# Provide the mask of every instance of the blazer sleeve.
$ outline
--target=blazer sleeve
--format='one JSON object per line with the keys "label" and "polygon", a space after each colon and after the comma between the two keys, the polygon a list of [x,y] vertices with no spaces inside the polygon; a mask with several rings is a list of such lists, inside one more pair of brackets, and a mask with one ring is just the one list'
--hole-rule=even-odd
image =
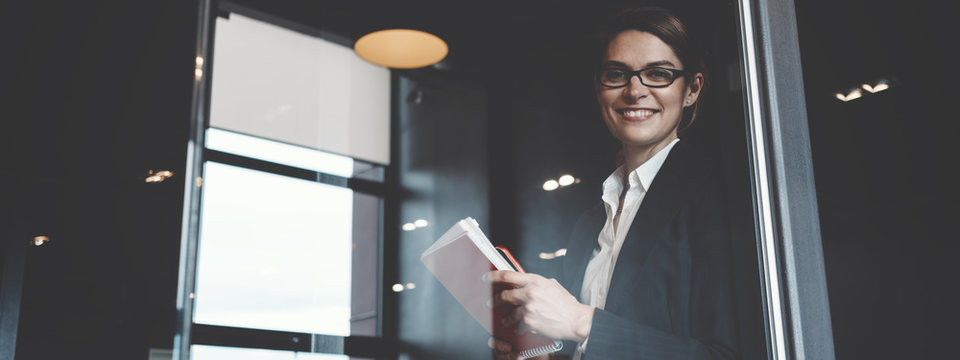
{"label": "blazer sleeve", "polygon": [[[684,276],[660,277],[652,284],[637,284],[637,286],[651,285],[651,291],[657,292],[664,288],[682,288],[684,296],[675,298],[670,294],[667,308],[636,309],[644,305],[628,306],[619,313],[596,309],[584,359],[737,359],[737,335],[732,273],[733,266],[721,185],[712,182],[698,189],[703,191],[696,197],[687,199],[661,237],[656,240],[677,243],[683,258],[689,258],[689,273]],[[653,312],[668,312],[670,318],[683,319],[681,324],[672,326],[655,326],[636,320],[651,317]],[[649,267],[662,265],[649,259],[640,271],[649,271]],[[675,271],[669,268],[664,274],[685,274],[687,270]],[[670,303],[685,303],[676,310]],[[621,257],[616,266],[620,267],[620,261],[631,261]],[[625,299],[631,305],[634,299]]]}

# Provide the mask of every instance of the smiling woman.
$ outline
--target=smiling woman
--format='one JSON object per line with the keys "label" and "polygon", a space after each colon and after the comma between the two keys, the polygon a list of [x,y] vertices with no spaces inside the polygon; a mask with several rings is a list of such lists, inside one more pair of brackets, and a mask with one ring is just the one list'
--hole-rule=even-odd
{"label": "smiling woman", "polygon": [[[538,275],[495,270],[490,276],[498,291],[494,296],[496,305],[512,309],[505,321],[523,333],[527,331],[575,342],[573,359],[683,358],[688,359],[731,359],[737,357],[731,245],[727,237],[722,189],[716,186],[714,169],[708,169],[688,146],[678,144],[680,123],[692,124],[705,80],[696,49],[691,47],[684,24],[670,12],[652,7],[622,11],[611,21],[594,87],[602,118],[612,135],[621,142],[624,161],[603,183],[602,203],[585,213],[572,234],[557,281]],[[509,343],[496,339],[491,343],[499,359],[519,359]]]}
{"label": "smiling woman", "polygon": [[[669,45],[652,33],[638,30],[625,30],[615,35],[610,41],[602,65],[602,69],[597,78],[596,93],[602,116],[610,132],[622,142],[628,169],[634,169],[678,138],[678,128],[686,108],[697,102],[703,86],[704,76],[698,72],[684,76],[681,82],[674,81],[684,73],[683,65]],[[691,113],[689,123],[694,119]]]}

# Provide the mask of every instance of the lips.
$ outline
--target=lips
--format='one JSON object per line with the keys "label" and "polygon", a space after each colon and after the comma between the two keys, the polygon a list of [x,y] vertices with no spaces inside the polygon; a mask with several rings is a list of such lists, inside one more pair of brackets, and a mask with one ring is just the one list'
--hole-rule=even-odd
{"label": "lips", "polygon": [[659,112],[658,110],[642,108],[643,109],[621,109],[616,111],[623,116],[625,120],[634,121],[640,121],[645,120]]}

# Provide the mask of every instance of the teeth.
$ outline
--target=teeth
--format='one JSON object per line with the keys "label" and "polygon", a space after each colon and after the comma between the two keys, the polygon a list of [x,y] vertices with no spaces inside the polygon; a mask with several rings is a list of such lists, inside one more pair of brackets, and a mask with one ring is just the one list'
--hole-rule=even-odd
{"label": "teeth", "polygon": [[623,115],[630,117],[646,117],[652,115],[654,112],[650,110],[625,110]]}

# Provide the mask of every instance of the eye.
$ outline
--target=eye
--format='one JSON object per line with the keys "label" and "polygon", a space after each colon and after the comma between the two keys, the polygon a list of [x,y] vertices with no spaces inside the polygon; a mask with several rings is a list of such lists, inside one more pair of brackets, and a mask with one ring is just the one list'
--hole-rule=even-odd
{"label": "eye", "polygon": [[670,81],[673,77],[673,73],[669,71],[664,69],[652,68],[644,72],[644,76],[648,79],[654,81]]}
{"label": "eye", "polygon": [[616,83],[624,81],[627,77],[626,71],[619,69],[604,69],[601,74],[601,78],[603,82],[607,82]]}

